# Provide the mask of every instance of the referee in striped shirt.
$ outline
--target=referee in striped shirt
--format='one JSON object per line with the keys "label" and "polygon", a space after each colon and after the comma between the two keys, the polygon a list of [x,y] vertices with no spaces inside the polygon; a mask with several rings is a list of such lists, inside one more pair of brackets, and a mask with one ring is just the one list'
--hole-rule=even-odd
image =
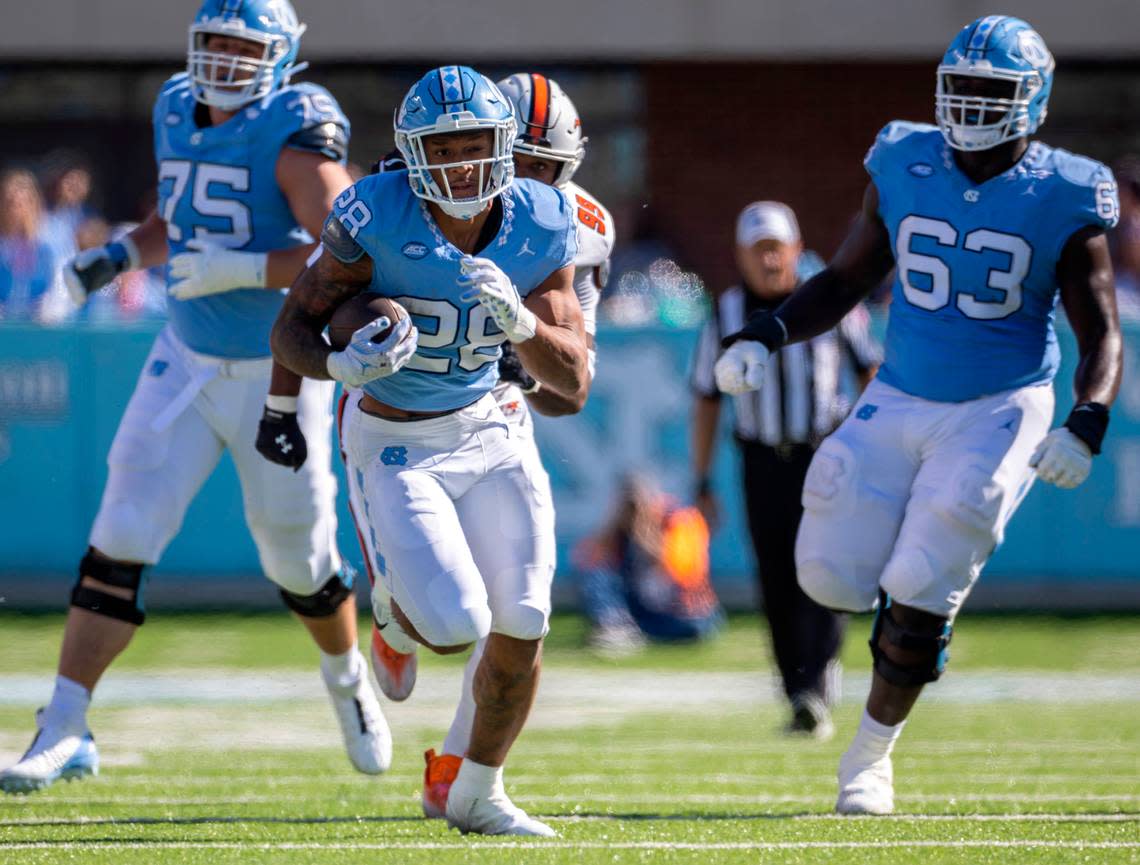
{"label": "referee in striped shirt", "polygon": [[[879,348],[870,335],[866,310],[858,306],[837,328],[807,342],[784,347],[771,357],[762,388],[734,398],[735,436],[741,453],[748,520],[756,557],[758,583],[770,629],[775,658],[793,714],[788,730],[827,739],[833,732],[828,706],[837,696],[837,656],[843,636],[844,618],[809,599],[798,586],[794,555],[795,539],[802,513],[801,494],[808,467],[816,446],[841,423],[852,403],[844,387],[852,369],[861,386],[869,380],[880,360]],[[718,509],[709,478],[722,400],[712,375],[722,336],[739,330],[753,311],[774,308],[810,273],[795,214],[780,202],[754,202],[741,211],[736,228],[736,258],[742,281],[719,295],[713,315],[702,331],[691,374],[694,403],[692,438],[696,500],[711,525],[715,525]]]}

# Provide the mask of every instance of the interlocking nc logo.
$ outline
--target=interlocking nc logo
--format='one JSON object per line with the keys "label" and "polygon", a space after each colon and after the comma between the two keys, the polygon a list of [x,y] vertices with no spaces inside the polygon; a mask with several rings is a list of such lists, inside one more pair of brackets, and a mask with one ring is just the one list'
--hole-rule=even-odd
{"label": "interlocking nc logo", "polygon": [[407,462],[407,448],[403,446],[389,446],[384,449],[381,454],[381,462],[386,465],[405,465]]}
{"label": "interlocking nc logo", "polygon": [[858,419],[866,421],[871,419],[878,410],[878,406],[871,404],[865,404],[857,411],[856,416]]}

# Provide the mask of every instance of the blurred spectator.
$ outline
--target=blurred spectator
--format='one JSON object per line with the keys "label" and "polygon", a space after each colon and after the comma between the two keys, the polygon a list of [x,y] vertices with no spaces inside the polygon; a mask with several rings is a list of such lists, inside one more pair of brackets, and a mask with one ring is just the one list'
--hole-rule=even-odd
{"label": "blurred spectator", "polygon": [[678,641],[699,639],[713,635],[723,623],[723,613],[709,581],[708,527],[696,508],[684,507],[667,497],[646,477],[631,474],[622,481],[614,515],[597,535],[580,543],[574,558],[583,575],[581,586],[583,606],[592,626],[588,644],[597,649],[614,654],[639,649],[647,640]]}
{"label": "blurred spectator", "polygon": [[35,177],[28,170],[10,169],[0,174],[0,319],[49,322],[58,320],[66,315],[69,309],[56,258],[50,246],[43,239],[43,203]]}
{"label": "blurred spectator", "polygon": [[1113,168],[1119,186],[1120,220],[1116,230],[1111,236],[1118,301],[1122,318],[1140,319],[1140,156],[1133,155],[1122,158]]}
{"label": "blurred spectator", "polygon": [[43,174],[47,207],[42,229],[43,238],[51,247],[58,262],[62,264],[84,248],[77,240],[87,221],[94,219],[102,221],[92,210],[88,202],[92,188],[91,172],[84,158],[70,151],[55,151],[47,157]]}

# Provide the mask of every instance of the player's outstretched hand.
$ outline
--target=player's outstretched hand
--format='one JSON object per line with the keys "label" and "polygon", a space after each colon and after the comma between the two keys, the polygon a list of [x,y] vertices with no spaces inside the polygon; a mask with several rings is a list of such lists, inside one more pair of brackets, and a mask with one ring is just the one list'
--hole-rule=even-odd
{"label": "player's outstretched hand", "polygon": [[512,344],[508,342],[503,345],[502,352],[498,364],[499,377],[501,382],[517,385],[525,393],[533,393],[539,390],[542,385],[526,370]]}
{"label": "player's outstretched hand", "polygon": [[372,342],[372,337],[390,328],[391,322],[385,315],[354,331],[351,341],[344,350],[331,352],[327,360],[327,370],[332,378],[351,387],[359,387],[373,380],[393,374],[407,364],[415,353],[418,343],[418,330],[412,325],[409,317],[401,318],[391,329],[390,333],[379,343]]}
{"label": "player's outstretched hand", "polygon": [[761,343],[751,340],[742,339],[735,342],[723,353],[714,366],[714,375],[718,390],[731,395],[737,395],[760,388],[763,381],[764,371],[771,352]]}
{"label": "player's outstretched hand", "polygon": [[63,278],[71,300],[78,306],[83,306],[90,294],[104,287],[123,271],[138,268],[137,252],[131,242],[113,242],[103,246],[86,250],[77,254],[64,265]]}
{"label": "player's outstretched hand", "polygon": [[460,261],[461,276],[456,283],[466,289],[460,296],[462,301],[469,302],[476,300],[487,309],[511,343],[523,342],[534,337],[537,325],[536,316],[525,306],[517,289],[506,274],[491,259],[465,256]]}
{"label": "player's outstretched hand", "polygon": [[255,446],[257,451],[269,461],[293,469],[296,473],[304,464],[307,457],[307,442],[297,420],[297,412],[276,410],[266,404],[259,425]]}
{"label": "player's outstretched hand", "polygon": [[1053,430],[1040,442],[1029,461],[1029,465],[1036,469],[1038,477],[1047,482],[1066,489],[1075,488],[1085,481],[1090,473],[1092,461],[1092,452],[1088,445],[1064,426]]}
{"label": "player's outstretched hand", "polygon": [[187,250],[177,254],[170,259],[169,269],[171,281],[169,294],[180,301],[234,290],[239,288],[264,287],[266,282],[267,253],[256,253],[231,250],[210,241],[194,238],[185,243]]}

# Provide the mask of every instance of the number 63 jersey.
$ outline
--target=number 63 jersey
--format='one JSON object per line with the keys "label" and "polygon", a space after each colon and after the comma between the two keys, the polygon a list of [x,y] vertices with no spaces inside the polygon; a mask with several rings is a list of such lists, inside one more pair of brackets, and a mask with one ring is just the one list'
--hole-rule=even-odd
{"label": "number 63 jersey", "polygon": [[[153,115],[155,157],[158,168],[158,213],[166,221],[169,256],[184,251],[191,238],[249,252],[267,252],[313,242],[297,221],[275,177],[280,150],[289,146],[316,151],[343,163],[350,124],[333,98],[324,88],[308,83],[288,85],[238,110],[229,120],[217,126],[199,126],[187,76],[183,73],[170,78],[157,98]],[[269,332],[283,301],[283,292],[251,287],[183,301],[168,297],[168,315],[177,336],[195,352],[234,359],[269,356]],[[327,141],[328,150],[320,148],[320,141]]]}
{"label": "number 63 jersey", "polygon": [[957,402],[1053,380],[1061,359],[1054,324],[1058,294],[1056,273],[1061,251],[1074,233],[1087,225],[1110,228],[1117,223],[1119,206],[1113,174],[1098,162],[1034,141],[1014,168],[976,185],[955,164],[952,152],[935,126],[894,121],[882,130],[864,161],[879,194],[879,213],[889,233],[896,264],[881,380],[905,392],[932,401]]}

